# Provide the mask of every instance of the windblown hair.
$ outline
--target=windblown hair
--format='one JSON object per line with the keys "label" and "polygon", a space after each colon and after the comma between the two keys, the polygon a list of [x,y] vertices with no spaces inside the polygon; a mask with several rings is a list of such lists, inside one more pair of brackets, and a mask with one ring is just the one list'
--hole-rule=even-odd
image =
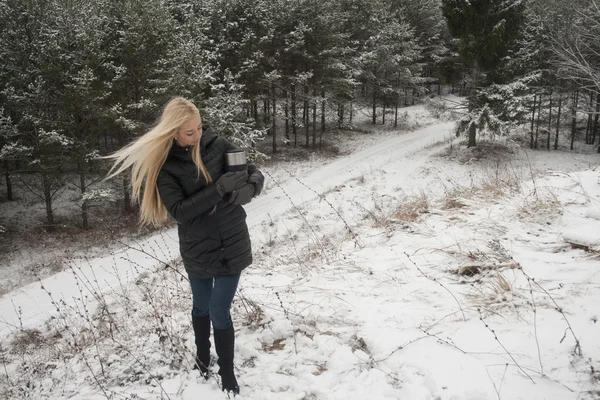
{"label": "windblown hair", "polygon": [[[140,212],[140,222],[145,225],[160,226],[167,218],[167,210],[160,197],[157,185],[158,174],[164,163],[174,142],[174,138],[182,124],[194,116],[199,115],[199,111],[193,103],[181,97],[177,97],[170,100],[165,106],[158,122],[152,129],[136,140],[114,153],[105,157],[115,160],[113,165],[108,174],[107,179],[111,178],[125,171],[131,166],[131,177],[132,201],[139,203],[141,197]],[[201,172],[208,184],[212,183],[212,179],[201,158],[200,151],[200,142],[191,148],[192,159],[198,168],[198,177]]]}

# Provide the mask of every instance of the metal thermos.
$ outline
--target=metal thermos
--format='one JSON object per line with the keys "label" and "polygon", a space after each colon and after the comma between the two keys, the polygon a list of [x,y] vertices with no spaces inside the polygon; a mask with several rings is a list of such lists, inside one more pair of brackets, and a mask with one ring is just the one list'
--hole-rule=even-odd
{"label": "metal thermos", "polygon": [[225,153],[225,168],[227,172],[233,172],[242,171],[247,169],[247,164],[246,155],[244,150],[230,150]]}

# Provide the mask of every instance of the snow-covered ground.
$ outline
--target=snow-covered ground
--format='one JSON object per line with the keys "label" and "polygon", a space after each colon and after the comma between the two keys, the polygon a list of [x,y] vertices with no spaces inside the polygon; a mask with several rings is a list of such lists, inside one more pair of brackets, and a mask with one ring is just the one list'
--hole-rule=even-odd
{"label": "snow-covered ground", "polygon": [[[263,194],[246,207],[256,261],[243,275],[233,309],[236,332],[236,369],[243,399],[422,399],[426,400],[547,399],[600,399],[600,237],[600,155],[522,150],[512,141],[490,146],[485,154],[461,148],[451,135],[452,122],[434,122],[409,132],[381,131],[346,142],[350,154],[331,160],[320,158],[266,167],[267,184]],[[0,397],[68,399],[223,399],[217,375],[205,382],[191,368],[193,341],[190,318],[190,292],[178,256],[176,232],[166,231],[101,257],[73,259],[68,270],[0,297]],[[425,119],[423,107],[413,107],[410,115]]]}

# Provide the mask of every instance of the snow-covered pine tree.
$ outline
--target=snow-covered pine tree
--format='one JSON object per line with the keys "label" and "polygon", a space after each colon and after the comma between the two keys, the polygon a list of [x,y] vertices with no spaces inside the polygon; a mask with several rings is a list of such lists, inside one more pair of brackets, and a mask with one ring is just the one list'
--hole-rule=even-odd
{"label": "snow-covered pine tree", "polygon": [[58,39],[60,35],[55,24],[58,18],[56,4],[49,1],[36,1],[28,2],[8,1],[1,5],[2,9],[0,13],[5,30],[2,56],[3,60],[0,77],[6,87],[2,93],[5,107],[12,119],[20,139],[12,149],[27,149],[19,152],[21,162],[25,164],[28,177],[21,181],[45,204],[48,228],[53,230],[55,223],[53,202],[57,195],[64,187],[69,154],[72,150],[73,142],[65,133],[64,127],[58,123],[59,100],[63,86],[61,75],[63,56]]}
{"label": "snow-covered pine tree", "polygon": [[210,93],[210,84],[216,82],[220,75],[218,68],[217,55],[210,51],[210,38],[205,34],[210,25],[209,15],[197,1],[173,0],[168,2],[170,13],[173,19],[174,32],[173,45],[169,47],[167,57],[171,60],[169,70],[165,77],[165,88],[171,96],[182,96],[199,105]]}
{"label": "snow-covered pine tree", "polygon": [[360,77],[361,81],[371,88],[372,106],[372,123],[376,124],[377,110],[377,104],[383,104],[382,123],[385,123],[386,104],[397,104],[399,92],[407,88],[419,90],[421,86],[421,66],[417,64],[421,56],[421,49],[416,36],[414,30],[405,19],[401,10],[397,9],[388,10],[383,3],[372,5],[373,7],[368,18],[377,22],[372,25],[369,34],[363,38],[364,42],[357,46],[363,50],[357,53],[357,60],[361,73]]}
{"label": "snow-covered pine tree", "polygon": [[493,83],[505,83],[502,73],[503,63],[513,50],[518,39],[522,33],[522,27],[524,19],[525,3],[521,0],[442,0],[442,11],[452,35],[460,40],[459,50],[464,60],[471,69],[471,78],[468,103],[468,113],[458,125],[458,132],[468,131],[468,147],[475,147],[478,124],[485,120],[491,122],[490,128],[494,128],[498,125],[487,103],[478,103],[478,92],[481,87],[488,86]]}
{"label": "snow-covered pine tree", "polygon": [[4,109],[0,107],[0,167],[2,170],[5,180],[7,196],[7,200],[14,201],[12,181],[12,172],[14,169],[13,161],[24,158],[26,157],[27,149],[20,146],[17,141],[18,133],[13,124],[10,116],[5,115]]}
{"label": "snow-covered pine tree", "polygon": [[[106,112],[106,129],[116,134],[113,142],[107,150],[111,151],[126,144],[134,137],[143,133],[155,121],[159,108],[174,94],[169,92],[169,79],[172,62],[170,50],[176,46],[175,39],[176,26],[164,0],[124,0],[118,2],[103,0],[98,8],[102,10],[103,20],[100,28],[104,34],[101,45],[102,57],[106,61],[102,64],[103,70],[102,76],[110,88],[110,94],[105,98]],[[128,188],[128,177],[123,175],[123,192],[125,209],[130,210],[131,203]]]}
{"label": "snow-covered pine tree", "polygon": [[[101,19],[95,1],[87,0],[54,0],[52,24],[55,34],[54,38],[56,55],[55,66],[57,67],[55,75],[54,124],[71,142],[68,164],[64,169],[67,173],[76,175],[72,181],[79,189],[83,200],[87,197],[88,187],[95,181],[99,181],[100,171],[94,171],[91,161],[99,156],[98,139],[100,135],[100,122],[102,100],[107,93],[99,77],[100,64],[104,61],[99,57],[103,32],[100,28]],[[82,226],[85,230],[89,228],[89,222],[87,202],[82,200],[81,207]]]}
{"label": "snow-covered pine tree", "polygon": [[[429,92],[433,94],[436,89],[441,95],[441,84],[444,77],[441,73],[438,64],[452,53],[450,52],[451,41],[448,32],[447,26],[442,15],[441,8],[441,0],[413,0],[409,1],[397,0],[393,0],[390,4],[390,11],[396,15],[396,19],[400,18],[407,21],[414,30],[414,34],[422,51],[422,57],[419,61],[422,65],[422,70],[421,75],[424,82],[430,86]],[[430,87],[434,84],[437,84],[437,88]]]}

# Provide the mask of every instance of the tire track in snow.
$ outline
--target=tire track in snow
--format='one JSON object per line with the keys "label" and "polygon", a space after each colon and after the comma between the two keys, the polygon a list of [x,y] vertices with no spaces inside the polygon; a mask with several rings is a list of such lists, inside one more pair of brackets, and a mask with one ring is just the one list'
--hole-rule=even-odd
{"label": "tire track in snow", "polygon": [[[403,162],[403,177],[407,178],[427,160],[429,156],[439,150],[439,146],[434,146],[448,137],[449,131],[453,128],[453,123],[440,123],[415,131],[387,139],[375,145],[324,165],[316,171],[304,177],[298,177],[302,182],[319,193],[364,175],[366,169],[375,170],[395,162]],[[293,206],[282,192],[280,188],[272,186],[268,194],[260,196],[245,207],[248,215],[247,220],[249,228],[260,225],[266,218],[267,214],[273,216],[282,215]],[[319,197],[312,191],[294,179],[284,183],[284,189],[298,207],[307,202],[313,201]],[[419,153],[419,159],[408,159],[412,154]]]}

